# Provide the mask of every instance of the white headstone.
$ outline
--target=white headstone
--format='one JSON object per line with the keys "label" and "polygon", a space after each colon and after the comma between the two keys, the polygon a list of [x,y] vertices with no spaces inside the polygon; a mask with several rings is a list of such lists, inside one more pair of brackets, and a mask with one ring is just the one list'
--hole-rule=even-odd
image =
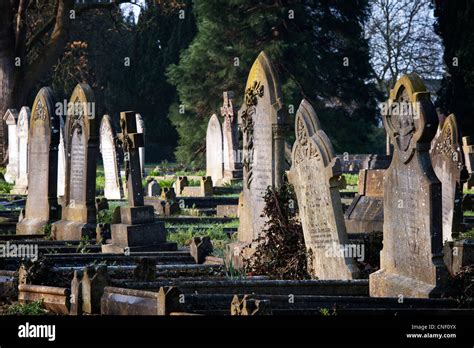
{"label": "white headstone", "polygon": [[11,193],[16,194],[26,194],[28,186],[28,154],[29,132],[29,126],[31,111],[29,107],[22,107],[19,114],[18,118],[17,127],[18,149],[18,168],[16,181]]}
{"label": "white headstone", "polygon": [[147,184],[147,196],[152,197],[160,196],[161,192],[161,188],[157,181],[155,180],[154,180]]}
{"label": "white headstone", "polygon": [[[137,129],[137,133],[141,133],[143,134],[144,142],[145,140],[145,136],[146,130],[144,121],[141,115],[137,113],[136,116]],[[139,150],[140,163],[142,175],[144,177],[146,176],[145,169],[145,147],[140,147]]]}
{"label": "white headstone", "polygon": [[60,140],[58,150],[58,163],[57,196],[62,198],[65,194],[65,169],[66,163],[65,140],[64,142],[65,134],[65,123],[62,115],[59,116],[60,130]]}
{"label": "white headstone", "polygon": [[117,155],[117,151],[115,143],[116,135],[114,131],[110,117],[108,115],[104,115],[101,122],[100,131],[100,150],[102,155],[105,179],[104,196],[108,199],[123,199],[123,194],[122,183],[120,175],[120,166]]}
{"label": "white headstone", "polygon": [[223,178],[223,144],[222,127],[217,115],[213,114],[209,120],[206,135],[206,175],[212,177],[213,182],[217,187]]}
{"label": "white headstone", "polygon": [[17,129],[17,125],[18,113],[16,109],[8,109],[5,114],[3,120],[5,121],[8,128],[8,164],[6,170],[5,176],[5,180],[10,183],[15,182],[17,176],[18,166],[18,148]]}

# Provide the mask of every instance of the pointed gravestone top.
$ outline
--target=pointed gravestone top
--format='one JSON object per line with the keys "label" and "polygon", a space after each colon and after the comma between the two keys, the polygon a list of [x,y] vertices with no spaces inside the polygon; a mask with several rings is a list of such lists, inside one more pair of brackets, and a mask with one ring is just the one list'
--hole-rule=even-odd
{"label": "pointed gravestone top", "polygon": [[461,231],[460,224],[462,220],[462,210],[461,206],[462,198],[462,183],[467,177],[467,172],[464,165],[463,155],[461,147],[461,140],[455,115],[451,114],[443,122],[439,135],[436,137],[432,146],[431,157],[433,168],[442,185],[442,207],[443,211],[442,215],[443,227],[443,241],[449,241],[453,240],[453,235]]}
{"label": "pointed gravestone top", "polygon": [[95,237],[96,210],[95,205],[96,183],[96,169],[99,140],[97,116],[95,110],[95,98],[91,87],[86,84],[78,84],[75,88],[69,101],[65,126],[65,140],[66,159],[65,182],[65,193],[62,211],[62,219],[51,226],[55,238],[59,240],[79,240],[83,237]]}
{"label": "pointed gravestone top", "polygon": [[116,135],[109,115],[104,115],[101,122],[100,131],[100,151],[102,155],[105,181],[104,190],[104,196],[108,199],[122,199],[123,195],[122,183],[120,175],[120,168],[116,144]]}
{"label": "pointed gravestone top", "polygon": [[319,120],[313,108],[307,101],[303,100],[296,114],[295,127],[296,139],[292,153],[292,166],[288,174],[289,182],[294,186],[298,204],[300,217],[303,228],[305,243],[310,252],[309,268],[313,277],[320,279],[351,279],[357,277],[358,270],[352,258],[364,256],[353,254],[355,249],[349,246],[340,196],[338,180],[342,173],[340,162],[334,151],[329,139],[321,128]]}
{"label": "pointed gravestone top", "polygon": [[28,193],[25,218],[17,225],[17,234],[41,234],[45,232],[40,230],[47,224],[56,220],[59,216],[59,208],[57,204],[56,186],[57,172],[57,148],[59,141],[59,119],[55,111],[55,99],[51,88],[45,87],[39,91],[34,101],[30,121],[28,155]]}
{"label": "pointed gravestone top", "polygon": [[17,177],[15,181],[15,185],[10,192],[13,194],[26,194],[28,185],[28,150],[29,126],[31,111],[29,107],[25,106],[21,108],[18,118],[17,128],[18,146],[18,166]]}
{"label": "pointed gravestone top", "polygon": [[384,125],[394,147],[393,159],[385,174],[384,185],[384,203],[383,248],[381,252],[381,261],[380,270],[370,275],[370,295],[377,297],[439,297],[445,289],[447,273],[442,256],[441,185],[432,168],[429,154],[430,144],[435,134],[438,123],[437,114],[422,80],[414,73],[402,77],[391,91],[390,98],[383,111]]}
{"label": "pointed gravestone top", "polygon": [[222,181],[223,177],[223,144],[222,129],[221,124],[216,114],[213,114],[209,120],[206,135],[206,175],[212,177],[212,181],[217,185]]}

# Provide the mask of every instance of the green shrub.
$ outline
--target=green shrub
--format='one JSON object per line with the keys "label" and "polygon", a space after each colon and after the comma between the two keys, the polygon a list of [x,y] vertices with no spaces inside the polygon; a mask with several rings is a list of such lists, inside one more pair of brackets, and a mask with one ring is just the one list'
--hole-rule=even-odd
{"label": "green shrub", "polygon": [[43,302],[40,300],[29,303],[26,303],[22,304],[18,303],[10,305],[7,310],[7,314],[10,315],[43,315],[47,313],[48,312],[44,309]]}

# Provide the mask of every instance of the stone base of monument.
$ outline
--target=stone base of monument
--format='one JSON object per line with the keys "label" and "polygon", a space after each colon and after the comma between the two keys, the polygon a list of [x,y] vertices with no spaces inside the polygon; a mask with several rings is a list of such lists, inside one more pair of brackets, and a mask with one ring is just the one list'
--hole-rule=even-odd
{"label": "stone base of monument", "polygon": [[44,226],[48,224],[48,221],[36,219],[26,219],[26,218],[19,222],[16,226],[16,234],[19,235],[27,235],[44,234],[41,230]]}
{"label": "stone base of monument", "polygon": [[96,237],[96,224],[71,221],[65,220],[60,221],[56,222],[52,225],[52,231],[51,233],[54,240],[80,240],[84,238],[88,238],[93,241]]}
{"label": "stone base of monument", "polygon": [[384,270],[380,270],[371,274],[369,280],[369,291],[371,297],[387,297],[400,298],[401,295],[405,298],[439,298],[445,294],[447,290],[445,287],[424,282],[397,274],[391,274]]}
{"label": "stone base of monument", "polygon": [[28,187],[25,185],[15,185],[10,192],[10,194],[21,195],[26,195],[28,191]]}
{"label": "stone base of monument", "polygon": [[136,207],[125,206],[120,207],[121,223],[111,225],[111,244],[102,245],[102,253],[120,253],[146,251],[173,251],[178,249],[176,243],[166,243],[167,232],[163,222],[155,222],[154,217],[154,210],[153,206],[142,206]]}

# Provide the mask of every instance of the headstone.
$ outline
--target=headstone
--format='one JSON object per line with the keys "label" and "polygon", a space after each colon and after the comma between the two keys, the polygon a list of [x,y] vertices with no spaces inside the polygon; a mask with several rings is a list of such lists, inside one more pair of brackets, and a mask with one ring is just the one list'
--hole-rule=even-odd
{"label": "headstone", "polygon": [[464,186],[465,189],[468,190],[474,187],[474,145],[471,140],[471,137],[463,137],[462,140],[463,144],[462,147],[464,154],[466,168],[469,175],[469,177],[467,181]]}
{"label": "headstone", "polygon": [[28,155],[28,193],[25,216],[23,220],[17,224],[16,231],[17,234],[28,235],[45,233],[40,230],[47,224],[57,220],[59,217],[59,207],[57,203],[56,183],[57,177],[57,154],[59,139],[59,119],[57,114],[55,114],[55,101],[52,89],[47,87],[41,89],[37,95],[33,104],[32,112],[30,121]]}
{"label": "headstone", "polygon": [[303,231],[305,243],[310,255],[309,266],[313,278],[322,279],[352,279],[358,277],[358,270],[353,259],[358,255],[350,253],[354,249],[349,246],[339,190],[339,178],[342,174],[340,162],[336,155],[329,139],[321,127],[318,117],[309,102],[303,100],[296,114],[295,129],[296,140],[293,146],[292,159],[292,166],[288,174],[288,179],[295,189]]}
{"label": "headstone", "polygon": [[86,84],[78,84],[73,91],[68,108],[65,127],[66,163],[66,181],[64,201],[62,208],[62,219],[52,225],[52,234],[56,240],[79,240],[84,237],[95,238],[96,222],[95,194],[96,186],[96,168],[99,140],[98,134],[97,115],[95,115],[95,101],[92,89]]}
{"label": "headstone", "polygon": [[186,176],[182,177],[178,177],[178,178],[174,184],[175,187],[174,188],[177,196],[181,196],[184,189],[184,188],[188,186],[189,184],[188,180]]}
{"label": "headstone", "polygon": [[255,61],[248,76],[245,93],[244,108],[241,115],[242,123],[244,153],[243,166],[243,186],[244,208],[241,215],[238,236],[239,242],[250,243],[258,237],[265,225],[266,218],[261,216],[265,205],[263,197],[268,187],[280,187],[285,167],[284,150],[285,143],[284,132],[287,128],[286,117],[282,102],[282,96],[278,78],[267,55],[263,51]]}
{"label": "headstone", "polygon": [[28,185],[28,150],[29,128],[30,119],[31,111],[29,107],[22,107],[19,114],[18,119],[17,129],[18,145],[18,165],[17,176],[15,181],[15,185],[10,192],[13,194],[19,194],[23,195],[27,193]]}
{"label": "headstone", "polygon": [[163,245],[167,245],[171,249],[176,249],[176,243],[170,243],[166,244],[166,231],[163,222],[155,222],[153,206],[144,205],[144,194],[142,184],[142,179],[139,155],[139,148],[144,146],[144,141],[143,134],[137,132],[137,126],[135,112],[122,112],[120,115],[120,123],[122,132],[119,136],[119,142],[124,152],[125,171],[127,183],[128,199],[128,206],[120,206],[120,223],[113,222],[111,229],[111,244],[102,245],[102,252],[109,253],[127,253],[135,251],[152,251],[159,246],[163,251]]}
{"label": "headstone", "polygon": [[3,118],[7,126],[8,132],[8,163],[4,177],[8,183],[14,183],[16,179],[17,175],[18,167],[18,148],[17,129],[17,125],[18,113],[16,109],[8,109],[5,114]]}
{"label": "headstone", "polygon": [[443,262],[442,243],[442,211],[441,184],[434,173],[429,156],[430,143],[436,132],[438,121],[436,111],[430,99],[430,94],[417,74],[408,74],[398,80],[383,111],[384,125],[394,147],[393,159],[385,174],[384,187],[384,216],[383,247],[380,257],[380,270],[370,275],[369,285],[371,297],[395,297],[401,299],[407,297],[424,298],[441,296],[445,290],[447,278],[447,269]]}
{"label": "headstone", "polygon": [[[144,121],[141,115],[137,113],[136,116],[137,129],[137,133],[142,134],[143,134],[143,138],[145,139],[145,136],[146,130]],[[141,173],[144,178],[146,176],[145,167],[145,147],[141,147],[139,150],[140,161]]]}
{"label": "headstone", "polygon": [[66,170],[66,161],[65,136],[65,124],[64,119],[62,115],[59,116],[60,128],[60,140],[58,150],[58,171],[57,178],[58,176],[57,185],[57,194],[60,199],[62,205],[62,200],[65,194],[65,186],[66,178],[65,180]]}
{"label": "headstone", "polygon": [[242,178],[242,167],[237,156],[239,155],[238,140],[237,110],[234,105],[234,93],[230,91],[223,93],[223,105],[221,108],[221,114],[224,118],[223,129],[223,158],[224,170],[223,174],[225,182],[230,182],[234,180]]}
{"label": "headstone", "polygon": [[205,177],[200,177],[200,186],[188,186],[187,177],[185,177],[181,180],[179,182],[182,197],[206,197],[213,196],[214,189],[213,188],[213,182],[211,176]]}
{"label": "headstone", "polygon": [[462,201],[462,189],[463,183],[467,178],[467,172],[464,165],[460,134],[455,115],[451,113],[444,121],[440,128],[439,134],[435,139],[433,143],[430,155],[433,168],[442,186],[442,211],[443,233],[443,242],[450,241],[462,231],[461,224],[463,217],[462,209],[461,205]]}
{"label": "headstone", "polygon": [[155,197],[160,196],[161,192],[161,188],[157,181],[155,180],[154,180],[149,183],[148,182],[147,191],[147,196],[151,197]]}
{"label": "headstone", "polygon": [[216,186],[220,185],[222,183],[223,175],[223,148],[222,127],[217,115],[213,114],[209,120],[206,135],[206,175],[211,177]]}
{"label": "headstone", "polygon": [[104,196],[108,199],[114,199],[119,200],[123,198],[122,181],[120,175],[120,167],[116,145],[116,135],[109,115],[104,115],[101,122],[100,131],[100,150],[102,155],[105,179]]}
{"label": "headstone", "polygon": [[351,204],[345,213],[346,227],[348,233],[360,233],[383,232],[383,183],[385,170],[379,169],[364,169],[359,171],[358,186],[358,192]]}

